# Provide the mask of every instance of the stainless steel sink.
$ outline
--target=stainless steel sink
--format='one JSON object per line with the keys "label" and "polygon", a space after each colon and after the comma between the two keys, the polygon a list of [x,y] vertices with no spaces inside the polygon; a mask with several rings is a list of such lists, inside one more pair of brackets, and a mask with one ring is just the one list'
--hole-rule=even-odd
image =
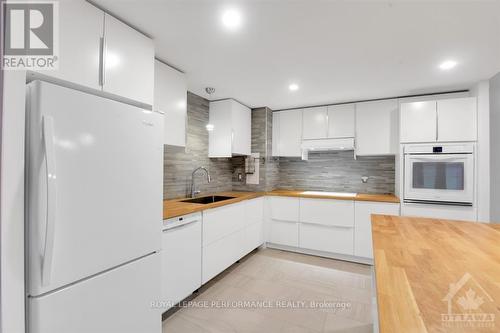
{"label": "stainless steel sink", "polygon": [[181,200],[181,202],[192,203],[203,204],[207,204],[233,199],[236,197],[222,196],[204,196],[206,197],[201,197],[183,200]]}

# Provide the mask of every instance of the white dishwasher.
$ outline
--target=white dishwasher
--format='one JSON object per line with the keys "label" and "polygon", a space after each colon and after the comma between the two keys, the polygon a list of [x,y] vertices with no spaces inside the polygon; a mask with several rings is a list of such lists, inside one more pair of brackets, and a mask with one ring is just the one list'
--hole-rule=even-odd
{"label": "white dishwasher", "polygon": [[165,310],[173,306],[191,294],[201,286],[202,250],[202,228],[201,223],[202,219],[201,212],[169,219],[163,221],[162,248],[162,300],[166,302],[167,307]]}

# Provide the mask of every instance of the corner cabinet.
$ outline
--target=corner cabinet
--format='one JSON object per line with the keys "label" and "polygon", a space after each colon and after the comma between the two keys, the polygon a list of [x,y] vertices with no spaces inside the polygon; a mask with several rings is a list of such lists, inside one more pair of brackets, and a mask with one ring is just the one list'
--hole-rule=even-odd
{"label": "corner cabinet", "polygon": [[290,157],[301,157],[302,153],[301,149],[302,137],[302,109],[298,109],[296,110],[290,110],[275,112],[273,112],[273,156]]}
{"label": "corner cabinet", "polygon": [[251,109],[232,99],[223,100],[210,102],[209,109],[209,122],[207,129],[209,132],[209,158],[215,158],[230,157],[234,155],[251,155]]}
{"label": "corner cabinet", "polygon": [[457,142],[472,141],[477,141],[477,99],[474,97],[466,97],[464,98],[445,99],[434,101],[422,101],[402,103],[400,107],[400,143],[407,143]]}
{"label": "corner cabinet", "polygon": [[161,112],[164,116],[164,144],[169,145],[182,147],[186,146],[187,103],[187,86],[185,74],[155,59],[154,92],[154,111]]}
{"label": "corner cabinet", "polygon": [[397,99],[359,103],[356,104],[356,155],[361,156],[396,155],[398,151],[399,126],[398,125],[398,103]]}

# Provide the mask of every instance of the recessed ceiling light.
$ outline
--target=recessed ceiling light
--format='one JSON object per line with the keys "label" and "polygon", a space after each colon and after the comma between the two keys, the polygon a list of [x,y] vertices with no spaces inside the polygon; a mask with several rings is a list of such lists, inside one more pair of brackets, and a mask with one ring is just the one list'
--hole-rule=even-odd
{"label": "recessed ceiling light", "polygon": [[292,91],[297,91],[299,88],[298,84],[293,83],[289,85],[289,90]]}
{"label": "recessed ceiling light", "polygon": [[439,65],[439,68],[442,70],[449,70],[453,68],[457,65],[457,62],[453,60],[447,60],[443,62]]}
{"label": "recessed ceiling light", "polygon": [[224,26],[230,30],[234,30],[240,27],[242,22],[242,17],[240,11],[239,11],[235,9],[228,9],[223,12],[222,17],[222,22]]}

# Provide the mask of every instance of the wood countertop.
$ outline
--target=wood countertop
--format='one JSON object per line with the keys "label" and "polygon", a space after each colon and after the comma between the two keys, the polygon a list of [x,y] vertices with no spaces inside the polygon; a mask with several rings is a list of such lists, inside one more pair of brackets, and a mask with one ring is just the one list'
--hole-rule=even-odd
{"label": "wood countertop", "polygon": [[276,196],[303,197],[304,198],[320,198],[342,200],[368,201],[377,202],[400,203],[399,198],[392,194],[365,194],[359,193],[354,196],[344,196],[326,193],[322,193],[319,191],[315,194],[305,193],[312,191],[296,190],[275,190],[270,192],[265,195]]}
{"label": "wood countertop", "polygon": [[405,332],[500,332],[500,225],[422,218],[372,215],[372,229],[380,333]]}
{"label": "wood countertop", "polygon": [[187,200],[187,198],[174,199],[170,200],[164,200],[163,205],[163,219],[167,219],[193,213],[234,203],[245,200],[267,195],[274,196],[302,197],[307,198],[319,198],[345,200],[367,201],[380,202],[399,203],[399,199],[395,195],[379,194],[358,194],[353,197],[349,197],[327,194],[304,194],[305,191],[279,190],[275,190],[270,192],[220,192],[212,194],[207,194],[202,196],[218,195],[235,197],[236,198],[209,204],[199,204],[182,202],[182,200]]}
{"label": "wood countertop", "polygon": [[219,193],[203,195],[202,197],[214,195],[223,196],[227,196],[234,197],[234,199],[230,199],[213,203],[208,204],[204,204],[190,203],[182,202],[182,200],[187,200],[188,198],[175,199],[171,200],[164,200],[163,205],[163,219],[167,219],[197,212],[205,210],[239,202],[245,200],[256,198],[265,195],[265,192],[217,192]]}

